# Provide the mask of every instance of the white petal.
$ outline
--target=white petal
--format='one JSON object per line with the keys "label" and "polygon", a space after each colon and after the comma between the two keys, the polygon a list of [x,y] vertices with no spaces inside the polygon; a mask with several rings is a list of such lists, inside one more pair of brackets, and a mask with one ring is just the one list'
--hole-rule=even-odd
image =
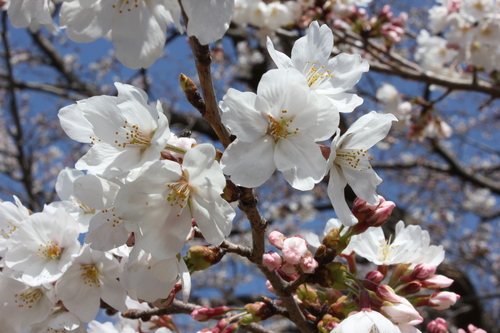
{"label": "white petal", "polygon": [[347,182],[352,188],[356,195],[370,204],[375,205],[379,204],[379,199],[376,191],[376,187],[383,181],[375,172],[372,168],[363,168],[363,171],[349,167],[342,166],[341,168],[344,176]]}
{"label": "white petal", "polygon": [[292,62],[294,67],[300,71],[302,71],[308,64],[308,62],[318,62],[319,65],[326,65],[326,63],[331,54],[333,47],[333,33],[327,25],[323,25],[320,27],[317,21],[313,21],[310,25],[306,35],[298,39],[295,43],[292,50]]}
{"label": "white petal", "polygon": [[309,190],[313,188],[315,183],[320,182],[326,171],[327,164],[318,145],[312,139],[300,134],[290,136],[286,139],[279,140],[276,145],[274,156],[277,169],[282,172],[285,178],[290,184],[293,187],[300,190]]}
{"label": "white petal", "polygon": [[62,128],[70,138],[76,141],[84,143],[89,143],[92,141],[91,137],[95,136],[92,126],[84,116],[82,111],[78,104],[74,104],[65,107],[60,110],[58,114],[61,124]]}
{"label": "white petal", "polygon": [[385,138],[390,129],[392,121],[397,121],[397,118],[391,114],[380,114],[374,111],[373,111],[359,118],[356,122],[352,124],[343,136],[344,139],[342,144],[342,148],[351,149],[368,149],[381,140]]}
{"label": "white petal", "polygon": [[274,140],[269,135],[265,135],[251,143],[243,142],[237,139],[227,147],[221,160],[221,165],[224,173],[231,176],[231,180],[237,185],[247,187],[258,187],[271,177],[276,168],[274,160]]}
{"label": "white petal", "polygon": [[251,142],[259,138],[265,134],[268,126],[268,121],[260,112],[255,109],[256,94],[249,92],[243,92],[230,88],[220,103],[220,107],[223,111],[222,118],[223,123],[228,126],[232,133],[237,136],[239,140],[246,142]]}
{"label": "white petal", "polygon": [[330,178],[328,186],[328,195],[331,201],[336,214],[342,223],[347,226],[351,226],[357,223],[357,219],[353,216],[346,202],[345,195],[344,191],[347,184],[347,182],[344,177],[341,170],[338,166],[334,164],[330,170]]}
{"label": "white petal", "polygon": [[292,67],[291,59],[288,56],[281,52],[275,50],[274,46],[270,38],[268,36],[266,44],[268,52],[270,56],[278,68],[285,69]]}

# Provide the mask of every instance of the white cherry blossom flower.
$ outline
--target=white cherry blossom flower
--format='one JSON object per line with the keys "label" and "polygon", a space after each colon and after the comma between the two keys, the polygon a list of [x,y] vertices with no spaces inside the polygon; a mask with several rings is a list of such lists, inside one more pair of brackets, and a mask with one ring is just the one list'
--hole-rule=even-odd
{"label": "white cherry blossom flower", "polygon": [[215,148],[208,144],[201,144],[186,152],[182,165],[169,160],[164,160],[146,163],[133,180],[122,186],[115,201],[115,212],[124,220],[129,231],[135,232],[136,244],[159,259],[164,259],[173,257],[181,250],[191,230],[193,217],[207,241],[218,246],[230,232],[233,218],[235,213],[232,207],[221,197],[226,181],[219,165],[215,160]]}
{"label": "white cherry blossom flower", "polygon": [[126,311],[125,300],[126,296],[126,292],[117,279],[122,271],[119,263],[112,255],[104,252],[92,250],[89,246],[84,246],[80,254],[56,283],[56,290],[58,297],[69,311],[81,320],[85,322],[89,322],[97,316],[100,306],[101,299],[114,308],[120,311]]}
{"label": "white cherry blossom flower", "polygon": [[391,333],[401,333],[400,329],[395,325],[387,318],[380,313],[375,311],[369,311],[369,309],[365,309],[361,311],[351,315],[345,319],[334,329],[329,333],[372,333],[376,332]]}
{"label": "white cherry blossom flower", "polygon": [[22,280],[33,285],[38,284],[52,282],[58,279],[67,269],[79,252],[80,246],[78,239],[78,226],[75,220],[66,212],[61,208],[52,213],[42,212],[31,215],[23,222],[23,226],[13,234],[10,241],[12,246],[6,254],[5,260],[5,264],[10,268],[23,273]]}
{"label": "white cherry blossom flower", "polygon": [[111,1],[107,0],[71,0],[63,3],[60,15],[60,26],[66,28],[66,32],[69,38],[76,42],[82,43],[91,42],[110,33],[115,48],[117,58],[126,66],[133,69],[150,67],[161,55],[165,44],[167,27],[172,18],[169,9],[180,17],[180,9],[177,1],[153,0],[132,0],[128,1],[122,0]]}
{"label": "white cherry blossom flower", "polygon": [[444,251],[442,246],[438,246],[430,245],[430,238],[429,234],[426,230],[422,230],[420,226],[410,225],[405,227],[403,221],[399,221],[396,225],[395,233],[395,237],[386,238],[381,227],[371,227],[364,233],[352,237],[349,246],[357,254],[378,265],[391,265],[403,263],[415,265],[423,263],[434,266],[438,266],[444,258]]}
{"label": "white cherry blossom flower", "polygon": [[[4,308],[0,308],[0,328],[4,333],[2,321],[18,322],[20,326],[25,328],[32,324],[44,321],[50,315],[52,308],[56,303],[56,298],[53,286],[49,283],[37,285],[30,285],[4,275],[0,272],[0,304],[5,304]],[[9,318],[4,318],[3,314],[9,314]]]}
{"label": "white cherry blossom flower", "polygon": [[29,213],[28,209],[24,207],[18,198],[15,195],[14,198],[15,204],[11,202],[0,202],[0,257],[5,257],[5,253],[10,246],[8,244],[9,240],[14,232],[15,232],[20,228],[23,221],[29,217]]}
{"label": "white cherry blossom flower", "polygon": [[228,146],[221,160],[224,173],[230,175],[233,183],[247,187],[256,187],[262,185],[277,169],[283,173],[285,179],[295,188],[301,190],[309,190],[323,178],[326,167],[326,162],[316,142],[328,139],[335,131],[339,122],[339,115],[325,96],[311,94],[304,76],[294,68],[272,70],[263,75],[257,90],[257,94],[229,89],[220,104],[223,121],[238,138]]}
{"label": "white cherry blossom flower", "polygon": [[361,117],[341,136],[339,129],[331,144],[331,150],[328,162],[330,178],[328,186],[328,194],[337,215],[343,224],[349,226],[357,223],[357,219],[352,214],[345,200],[344,189],[348,183],[357,196],[371,205],[378,205],[379,198],[376,192],[376,187],[383,181],[370,166],[370,155],[367,150],[385,137],[389,131],[392,121],[398,120],[393,114],[379,114],[374,111]]}
{"label": "white cherry blossom flower", "polygon": [[320,27],[316,20],[310,24],[307,34],[297,40],[293,46],[291,58],[280,52],[275,50],[274,45],[269,37],[267,41],[267,48],[270,55],[278,68],[294,68],[298,70],[306,77],[308,85],[312,91],[324,95],[329,98],[332,103],[339,112],[352,112],[354,108],[362,104],[363,99],[355,94],[345,92],[350,89],[360,80],[362,73],[369,71],[369,66],[368,62],[362,60],[360,54],[348,54],[342,53],[335,57],[330,59],[333,47],[333,33],[327,25],[323,25]]}
{"label": "white cherry blossom flower", "polygon": [[80,170],[88,170],[92,173],[106,177],[125,175],[131,170],[142,166],[145,162],[159,159],[161,151],[164,147],[170,135],[167,118],[162,112],[161,104],[158,100],[156,107],[147,104],[147,94],[142,90],[133,86],[115,83],[119,96],[97,96],[82,100],[73,105],[68,106],[60,110],[59,116],[63,129],[72,139],[80,142],[93,144],[89,151],[76,163],[76,168]]}

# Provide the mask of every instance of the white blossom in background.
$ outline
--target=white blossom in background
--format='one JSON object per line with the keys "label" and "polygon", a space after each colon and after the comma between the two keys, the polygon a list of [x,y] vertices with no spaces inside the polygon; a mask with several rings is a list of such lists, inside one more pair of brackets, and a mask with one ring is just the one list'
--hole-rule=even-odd
{"label": "white blossom in background", "polygon": [[492,211],[492,210],[496,205],[496,198],[492,195],[490,190],[486,188],[478,189],[472,189],[467,186],[464,192],[465,198],[462,205],[466,209],[473,212],[478,213],[486,214]]}
{"label": "white blossom in background", "polygon": [[447,42],[444,38],[437,36],[431,36],[428,31],[422,29],[417,38],[418,47],[415,56],[415,60],[421,65],[424,70],[439,74],[442,72],[444,67],[457,57],[458,53],[457,51],[447,46]]}
{"label": "white blossom in background", "polygon": [[393,265],[402,263],[415,265],[423,263],[434,266],[438,266],[444,260],[444,251],[441,245],[438,246],[430,245],[430,238],[429,234],[426,230],[422,230],[420,226],[413,225],[405,226],[403,221],[399,221],[396,225],[395,234],[394,238],[386,238],[381,227],[370,227],[366,232],[352,237],[349,247],[359,255],[371,262],[377,265]]}
{"label": "white blossom in background", "polygon": [[304,76],[294,68],[272,70],[263,75],[257,90],[257,94],[229,89],[220,104],[223,122],[238,138],[228,146],[221,160],[223,170],[235,184],[247,187],[256,187],[262,185],[277,170],[281,171],[289,184],[298,190],[309,190],[322,179],[326,170],[326,162],[316,142],[328,139],[337,129],[339,118],[338,112],[332,109],[330,101],[324,96],[311,93]]}
{"label": "white blossom in background", "polygon": [[385,333],[401,333],[401,330],[388,319],[378,312],[367,309],[362,309],[361,311],[350,315],[345,319],[334,329],[329,333],[372,333],[376,332]]}
{"label": "white blossom in background", "polygon": [[189,150],[184,157],[182,165],[169,160],[164,160],[146,163],[133,180],[123,185],[118,193],[115,203],[115,210],[118,216],[124,219],[128,230],[135,233],[136,244],[159,259],[171,258],[181,251],[191,231],[193,218],[208,242],[218,246],[230,232],[235,212],[228,202],[222,199],[221,195],[227,182],[215,157],[215,148],[209,144],[201,144]]}
{"label": "white blossom in background", "polygon": [[328,162],[329,172],[330,178],[328,186],[328,194],[334,209],[341,222],[345,225],[350,226],[358,222],[351,212],[345,200],[344,189],[348,183],[351,186],[355,194],[361,199],[372,205],[377,205],[379,202],[379,198],[376,192],[376,187],[383,181],[370,166],[370,155],[367,150],[380,141],[385,138],[390,129],[392,121],[397,121],[395,116],[391,114],[379,114],[373,111],[361,117],[349,127],[349,128],[341,137],[339,129],[331,144],[331,150]]}
{"label": "white blossom in background", "polygon": [[64,2],[60,13],[60,26],[66,29],[66,33],[71,40],[80,43],[87,43],[110,34],[115,49],[117,58],[126,66],[133,69],[150,67],[161,55],[166,41],[167,25],[172,22],[171,9],[175,14],[180,14],[179,4],[175,1],[152,0],[148,1],[115,1],[97,0],[90,2],[86,0],[72,0]]}
{"label": "white blossom in background", "polygon": [[382,83],[381,87],[377,89],[376,96],[377,100],[383,104],[384,112],[394,114],[398,121],[392,125],[392,129],[396,130],[401,131],[405,129],[409,126],[411,120],[411,116],[412,106],[410,102],[402,100],[398,91],[394,86],[388,83]]}
{"label": "white blossom in background", "polygon": [[23,273],[22,278],[25,282],[32,284],[40,284],[56,281],[66,270],[80,251],[80,245],[77,238],[79,233],[76,221],[66,212],[61,208],[52,213],[42,212],[31,215],[23,222],[23,226],[11,236],[9,248],[5,256],[5,265],[14,270]]}
{"label": "white blossom in background", "polygon": [[80,170],[87,170],[91,173],[105,177],[111,177],[125,175],[131,170],[142,166],[145,162],[159,160],[161,152],[170,136],[168,121],[162,111],[161,102],[157,102],[156,106],[147,105],[147,94],[142,90],[132,86],[119,83],[114,83],[118,91],[118,96],[97,96],[79,101],[75,104],[65,107],[59,111],[59,117],[63,128],[69,137],[76,141],[93,144],[90,149],[76,164],[76,168]]}
{"label": "white blossom in background", "polygon": [[330,59],[334,43],[332,30],[325,24],[320,27],[317,21],[313,21],[310,25],[306,35],[298,39],[293,46],[291,58],[284,54],[275,50],[274,46],[270,38],[267,39],[267,48],[270,55],[277,67],[282,69],[293,68],[297,69],[306,77],[308,86],[314,92],[328,97],[338,112],[352,112],[355,108],[363,103],[363,99],[355,94],[345,92],[351,89],[360,80],[362,73],[369,71],[369,65],[367,61],[362,61],[360,54],[348,54],[342,53]]}
{"label": "white blossom in background", "polygon": [[15,232],[20,228],[23,221],[29,217],[29,212],[27,208],[23,206],[19,199],[14,195],[14,200],[15,204],[11,202],[0,202],[0,257],[5,258],[5,253],[9,247],[9,240],[13,234]]}
{"label": "white blossom in background", "polygon": [[72,264],[60,278],[55,285],[58,299],[63,302],[65,308],[84,322],[91,322],[97,315],[100,307],[101,299],[115,309],[122,312],[126,311],[125,302],[126,292],[117,279],[122,271],[120,264],[111,254],[99,251],[92,250],[89,246],[84,246],[79,255]]}

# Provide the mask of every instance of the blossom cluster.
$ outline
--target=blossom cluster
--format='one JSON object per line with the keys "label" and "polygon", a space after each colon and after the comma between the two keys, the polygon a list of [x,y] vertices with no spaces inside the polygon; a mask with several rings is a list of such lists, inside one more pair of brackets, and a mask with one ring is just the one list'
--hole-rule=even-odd
{"label": "blossom cluster", "polygon": [[[222,154],[213,145],[173,134],[160,102],[150,104],[146,92],[133,86],[115,82],[117,96],[94,96],[64,107],[58,112],[62,128],[71,139],[91,146],[72,168],[61,170],[55,188],[61,200],[46,205],[42,212],[29,212],[16,197],[14,203],[0,203],[0,306],[0,330],[12,332],[89,332],[129,330],[167,332],[174,327],[168,318],[154,318],[155,326],[119,322],[116,326],[95,322],[101,303],[122,313],[147,301],[166,308],[181,289],[184,302],[190,297],[190,273],[207,267],[191,267],[199,253],[193,249],[185,259],[181,253],[195,236],[211,245],[202,247],[201,259],[216,253],[230,232],[236,212],[224,196],[227,185],[254,188],[264,185],[277,170],[292,188],[302,191],[312,190],[319,182],[328,181],[327,194],[339,219],[329,221],[323,239],[309,235],[289,237],[275,231],[267,238],[282,254],[272,251],[261,256],[263,269],[288,282],[303,281],[292,293],[303,311],[315,307],[329,310],[323,317],[314,318],[321,332],[352,332],[355,324],[358,331],[418,332],[415,326],[424,321],[415,307],[425,306],[442,311],[458,301],[459,295],[441,290],[454,281],[435,273],[445,254],[441,246],[431,246],[428,231],[398,222],[394,240],[386,240],[381,227],[388,219],[395,205],[376,194],[382,180],[371,167],[369,149],[385,138],[394,121],[408,122],[408,106],[395,97],[393,91],[377,94],[394,112],[364,114],[342,133],[339,127],[341,113],[350,113],[364,101],[351,91],[369,67],[359,54],[340,54],[331,58],[334,36],[330,28],[313,20],[304,36],[295,41],[290,57],[277,50],[269,34],[299,18],[311,5],[310,1],[280,2],[213,0],[202,3],[191,0],[171,1],[106,1],[62,0],[59,23],[71,40],[86,43],[107,35],[112,39],[118,59],[129,68],[150,67],[162,54],[169,23],[206,45],[222,37],[232,21],[260,28],[269,55],[277,68],[264,73],[255,93],[230,88],[220,102],[220,120],[234,137]],[[9,3],[8,13],[14,27],[52,24],[52,1],[19,0]],[[248,303],[235,318],[223,318],[211,332],[235,332],[239,326],[263,320],[273,315],[267,302]],[[372,23],[388,41],[399,42],[405,18],[395,19],[387,6]],[[367,0],[329,1],[324,5],[344,13],[344,17],[367,16],[352,6],[368,4]],[[201,321],[236,310],[223,307],[216,309],[197,309],[192,318]],[[354,258],[356,254],[379,266],[360,278]],[[351,211],[343,193],[349,184],[357,198]],[[471,18],[484,23],[489,18],[464,7]],[[416,57],[424,63],[429,51],[420,49]],[[268,289],[279,295],[268,280]]]}
{"label": "blossom cluster", "polygon": [[500,49],[497,42],[500,35],[500,26],[498,22],[498,15],[499,5],[497,1],[491,0],[442,0],[429,10],[429,30],[436,35],[432,35],[426,30],[422,30],[417,40],[419,46],[415,57],[425,70],[444,75],[461,75],[452,68],[458,63],[464,63],[483,70],[487,73],[500,69],[497,64],[500,56]]}

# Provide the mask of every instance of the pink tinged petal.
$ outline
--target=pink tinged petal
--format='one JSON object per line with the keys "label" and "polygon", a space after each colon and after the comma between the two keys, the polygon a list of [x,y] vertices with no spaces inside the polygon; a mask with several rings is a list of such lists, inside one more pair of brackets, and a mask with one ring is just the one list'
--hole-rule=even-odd
{"label": "pink tinged petal", "polygon": [[66,28],[66,35],[72,40],[79,43],[84,43],[91,42],[106,35],[111,30],[112,24],[111,18],[113,13],[110,3],[105,1],[96,1],[87,0],[83,1],[71,1],[63,2],[60,14],[60,24],[62,28]]}
{"label": "pink tinged petal", "polygon": [[115,12],[113,16],[112,38],[116,51],[117,58],[127,67],[134,69],[150,67],[160,56],[165,45],[166,37],[167,24],[165,19],[156,7],[160,6],[156,1],[152,2],[140,1],[139,7],[129,10],[123,10],[121,13]]}
{"label": "pink tinged petal", "polygon": [[351,149],[368,149],[386,137],[390,129],[392,121],[397,121],[397,118],[391,114],[380,114],[374,111],[373,111],[361,117],[354,123],[350,127],[343,136],[342,148]]}
{"label": "pink tinged petal", "polygon": [[322,155],[320,148],[313,140],[299,133],[278,141],[275,148],[274,159],[277,169],[282,172],[286,180],[295,188],[301,190],[309,190],[324,177],[326,171],[327,165],[326,161]]}
{"label": "pink tinged petal", "polygon": [[289,263],[294,265],[300,263],[303,259],[307,252],[307,244],[305,240],[299,237],[291,237],[284,240],[282,254],[284,260]]}
{"label": "pink tinged petal", "polygon": [[327,69],[331,70],[330,74],[334,75],[330,80],[333,87],[338,87],[338,92],[343,92],[351,88],[360,80],[362,73],[369,71],[369,65],[367,61],[363,61],[359,54],[350,54],[342,53],[328,61]]}
{"label": "pink tinged petal", "polygon": [[332,203],[335,212],[343,225],[351,226],[357,223],[357,219],[355,218],[346,202],[344,190],[347,183],[340,168],[334,164],[330,170],[330,178],[328,186],[328,195]]}
{"label": "pink tinged petal", "polygon": [[298,39],[295,43],[292,50],[292,61],[293,67],[301,71],[308,65],[308,61],[312,62],[318,62],[318,66],[325,65],[332,52],[334,42],[333,39],[333,33],[327,25],[323,25],[320,27],[317,21],[313,21],[309,27],[306,35]]}
{"label": "pink tinged petal", "polygon": [[275,50],[274,46],[270,38],[268,36],[266,44],[268,52],[270,56],[278,68],[282,69],[286,69],[292,67],[291,59],[288,56],[281,52]]}
{"label": "pink tinged petal", "polygon": [[221,244],[225,237],[229,235],[232,225],[232,221],[235,215],[235,213],[231,206],[224,200],[220,197],[220,193],[209,188],[199,188],[191,197],[190,207],[192,215],[200,229],[205,239],[210,243],[217,246]]}
{"label": "pink tinged petal", "polygon": [[260,112],[255,109],[256,94],[249,92],[243,92],[230,88],[220,103],[220,107],[223,111],[222,116],[223,123],[230,129],[233,134],[237,136],[239,140],[246,142],[251,142],[261,137],[266,133],[268,125],[268,121]]}
{"label": "pink tinged petal", "polygon": [[[188,36],[195,36],[203,46],[204,45],[214,42],[223,37],[226,31],[229,27],[234,10],[234,0],[207,0],[203,1],[189,0],[182,0],[183,9],[188,17],[187,32]],[[217,11],[213,9],[217,7]]]}
{"label": "pink tinged petal", "polygon": [[221,160],[221,165],[224,173],[231,176],[231,180],[237,185],[247,187],[257,187],[261,185],[270,178],[276,169],[274,158],[274,140],[269,135],[265,135],[251,143],[243,142],[237,139],[227,147]]}
{"label": "pink tinged petal", "polygon": [[61,109],[58,114],[62,127],[66,134],[72,139],[79,142],[85,143],[89,143],[93,140],[90,138],[95,136],[92,126],[84,116],[79,104],[72,104],[74,105],[67,106]]}

